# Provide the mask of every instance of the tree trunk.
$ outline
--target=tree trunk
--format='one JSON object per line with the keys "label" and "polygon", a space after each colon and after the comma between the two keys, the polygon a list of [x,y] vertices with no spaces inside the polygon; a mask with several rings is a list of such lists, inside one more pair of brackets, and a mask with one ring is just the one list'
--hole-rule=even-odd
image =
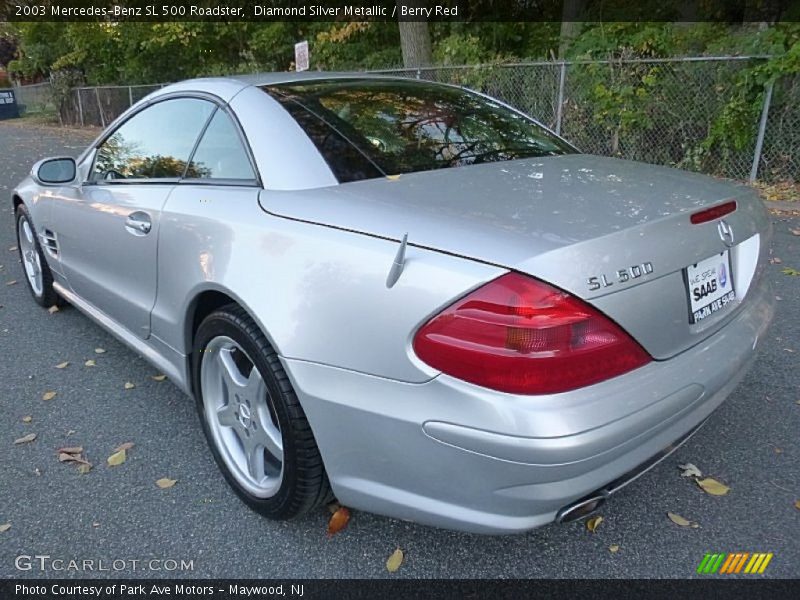
{"label": "tree trunk", "polygon": [[399,20],[399,29],[403,61],[405,68],[415,68],[419,67],[430,66],[432,62],[432,56],[431,39],[427,21],[407,21]]}
{"label": "tree trunk", "polygon": [[579,34],[583,23],[577,20],[581,16],[584,6],[584,0],[563,0],[561,28],[559,42],[559,48],[558,57],[562,60],[566,58],[566,53],[570,45]]}

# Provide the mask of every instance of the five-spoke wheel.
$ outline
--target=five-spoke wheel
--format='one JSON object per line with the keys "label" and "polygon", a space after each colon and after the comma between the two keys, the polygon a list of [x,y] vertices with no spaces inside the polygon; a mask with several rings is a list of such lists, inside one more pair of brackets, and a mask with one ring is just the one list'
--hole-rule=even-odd
{"label": "five-spoke wheel", "polygon": [[46,307],[61,303],[61,299],[52,287],[53,277],[41,248],[29,210],[24,204],[19,204],[16,209],[16,229],[19,255],[25,274],[28,287],[35,301],[39,304]]}
{"label": "five-spoke wheel", "polygon": [[263,498],[273,496],[280,486],[283,472],[283,448],[282,435],[267,387],[253,361],[236,341],[226,336],[219,336],[212,339],[205,348],[201,361],[201,383],[205,414],[210,430],[226,464],[241,485],[255,496]]}
{"label": "five-spoke wheel", "polygon": [[193,359],[193,384],[200,416],[214,457],[227,480],[245,502],[266,516],[282,519],[302,514],[332,498],[328,479],[309,423],[277,354],[255,322],[240,306],[232,304],[213,311],[201,323],[195,335]]}

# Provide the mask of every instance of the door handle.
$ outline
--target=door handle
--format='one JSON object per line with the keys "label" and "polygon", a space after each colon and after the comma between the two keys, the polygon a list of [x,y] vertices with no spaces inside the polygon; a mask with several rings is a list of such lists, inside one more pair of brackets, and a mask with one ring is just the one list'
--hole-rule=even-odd
{"label": "door handle", "polygon": [[140,211],[138,211],[130,214],[125,221],[125,227],[128,232],[139,236],[148,234],[152,228],[152,224],[148,214]]}

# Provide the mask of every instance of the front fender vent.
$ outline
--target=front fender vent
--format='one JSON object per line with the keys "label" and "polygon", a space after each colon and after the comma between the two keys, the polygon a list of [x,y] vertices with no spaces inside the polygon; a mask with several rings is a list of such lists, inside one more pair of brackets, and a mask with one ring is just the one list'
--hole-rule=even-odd
{"label": "front fender vent", "polygon": [[58,243],[56,233],[48,229],[45,229],[43,233],[40,234],[41,245],[50,256],[54,258],[58,258]]}

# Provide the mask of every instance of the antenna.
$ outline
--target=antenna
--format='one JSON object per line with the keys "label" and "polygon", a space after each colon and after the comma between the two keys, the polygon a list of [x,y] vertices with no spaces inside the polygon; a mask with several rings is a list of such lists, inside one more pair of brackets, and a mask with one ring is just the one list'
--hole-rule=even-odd
{"label": "antenna", "polygon": [[399,279],[403,271],[405,264],[405,255],[408,237],[408,233],[405,233],[397,253],[394,259],[387,277],[386,284],[387,288],[392,288]]}

